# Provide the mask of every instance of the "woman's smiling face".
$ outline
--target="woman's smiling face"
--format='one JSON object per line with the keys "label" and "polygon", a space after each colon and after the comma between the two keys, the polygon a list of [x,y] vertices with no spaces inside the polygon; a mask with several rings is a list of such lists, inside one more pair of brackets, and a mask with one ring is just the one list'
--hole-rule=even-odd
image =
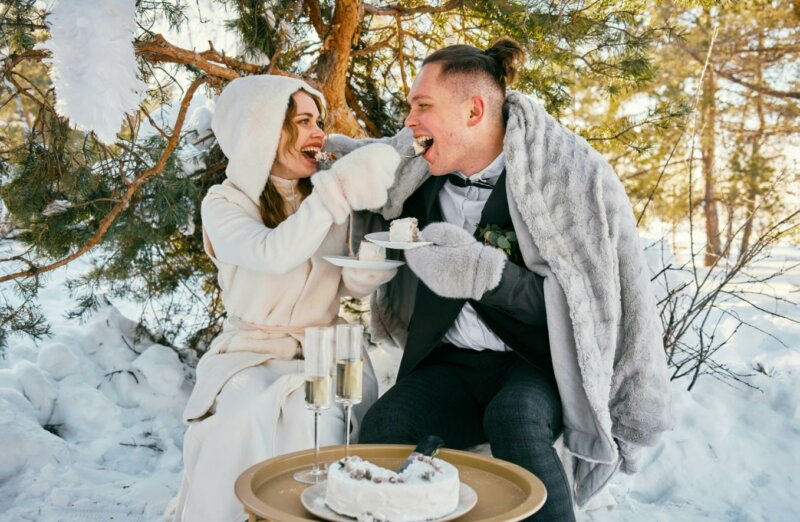
{"label": "woman's smiling face", "polygon": [[[306,92],[301,90],[291,95],[296,109],[287,111],[288,124],[294,130],[287,130],[287,121],[283,126],[278,147],[276,158],[271,170],[271,175],[286,179],[298,179],[310,177],[317,171],[316,154],[324,145],[326,136],[322,129],[322,123],[320,110],[313,97]],[[296,134],[296,138],[292,140],[292,134]]]}

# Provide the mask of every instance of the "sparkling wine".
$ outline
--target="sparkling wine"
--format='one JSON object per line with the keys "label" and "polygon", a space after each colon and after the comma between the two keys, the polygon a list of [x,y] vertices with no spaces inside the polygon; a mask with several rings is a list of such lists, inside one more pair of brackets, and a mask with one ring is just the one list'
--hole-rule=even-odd
{"label": "sparkling wine", "polygon": [[337,374],[336,387],[336,399],[340,401],[346,401],[355,404],[360,403],[362,399],[362,384],[363,364],[362,359],[354,359],[350,360],[337,360],[336,365]]}
{"label": "sparkling wine", "polygon": [[308,407],[322,409],[330,407],[331,403],[330,392],[330,376],[322,377],[307,377],[305,381],[305,402]]}

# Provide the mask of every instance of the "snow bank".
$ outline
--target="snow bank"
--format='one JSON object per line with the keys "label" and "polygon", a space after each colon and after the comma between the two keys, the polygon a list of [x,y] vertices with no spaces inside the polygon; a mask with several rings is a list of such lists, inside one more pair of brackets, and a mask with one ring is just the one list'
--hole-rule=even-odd
{"label": "snow bank", "polygon": [[181,449],[184,429],[179,417],[191,387],[184,377],[192,371],[182,364],[173,350],[136,333],[136,324],[104,299],[103,304],[85,325],[65,324],[57,328],[56,341],[47,343],[37,350],[22,344],[9,346],[6,359],[0,361],[0,443],[5,449],[0,455],[0,512],[3,520],[67,521],[72,520],[157,520],[169,500],[177,493],[182,467]]}

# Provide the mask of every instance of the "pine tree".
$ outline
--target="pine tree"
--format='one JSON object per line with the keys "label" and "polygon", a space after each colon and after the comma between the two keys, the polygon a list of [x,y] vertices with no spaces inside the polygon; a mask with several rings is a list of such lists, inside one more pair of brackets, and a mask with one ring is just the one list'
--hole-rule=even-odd
{"label": "pine tree", "polygon": [[[610,99],[644,87],[654,76],[652,45],[666,28],[648,22],[644,1],[469,2],[452,0],[432,3],[405,1],[381,6],[356,0],[311,0],[289,1],[218,0],[244,44],[244,52],[234,56],[210,43],[208,49],[182,49],[150,29],[159,17],[179,28],[192,4],[176,1],[137,2],[137,21],[141,30],[134,43],[143,76],[152,89],[139,111],[127,117],[113,145],[102,144],[93,134],[75,130],[53,109],[56,96],[43,61],[49,52],[33,45],[48,38],[47,16],[33,0],[0,3],[2,35],[4,92],[0,104],[4,121],[0,157],[1,195],[6,207],[4,237],[27,252],[3,260],[0,285],[27,284],[29,298],[47,273],[95,249],[93,270],[69,284],[77,298],[76,316],[91,308],[101,293],[132,297],[154,312],[148,325],[163,342],[202,348],[219,326],[222,315],[213,267],[202,251],[199,204],[208,187],[224,179],[225,160],[211,137],[200,137],[184,128],[188,104],[197,91],[210,96],[230,80],[243,75],[267,73],[302,77],[325,93],[331,115],[331,130],[352,135],[388,136],[401,128],[408,90],[424,55],[451,42],[486,46],[499,36],[511,36],[524,44],[529,56],[517,88],[542,99],[550,112],[560,116],[575,102],[576,78],[602,85]],[[12,305],[0,311],[4,331],[34,331],[37,325],[17,319],[23,315]],[[179,111],[173,125],[162,128],[153,115],[169,104]],[[181,153],[197,144],[199,168],[181,159]],[[26,301],[31,318],[36,318],[33,297]]]}

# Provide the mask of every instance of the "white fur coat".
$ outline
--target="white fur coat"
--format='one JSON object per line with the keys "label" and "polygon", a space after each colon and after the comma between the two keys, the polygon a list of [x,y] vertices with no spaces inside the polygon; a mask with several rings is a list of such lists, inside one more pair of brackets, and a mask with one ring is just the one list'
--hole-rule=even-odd
{"label": "white fur coat", "polygon": [[[587,142],[558,123],[530,98],[510,90],[507,97],[509,116],[504,142],[506,159],[509,208],[527,268],[545,277],[545,294],[552,359],[564,410],[564,443],[569,454],[576,502],[581,506],[598,492],[621,465],[626,472],[634,472],[640,447],[655,444],[661,432],[672,426],[667,369],[655,299],[629,199],[613,169]],[[373,297],[373,322],[376,333],[404,347],[416,280],[399,277]],[[429,175],[424,160],[417,158],[402,162],[387,204],[380,211],[385,220],[399,216],[403,203]],[[407,129],[388,141],[404,155],[411,155],[411,134]],[[338,137],[330,139],[329,148],[340,153],[368,142]],[[370,227],[374,217],[362,216],[361,222],[352,224],[356,232]]]}

